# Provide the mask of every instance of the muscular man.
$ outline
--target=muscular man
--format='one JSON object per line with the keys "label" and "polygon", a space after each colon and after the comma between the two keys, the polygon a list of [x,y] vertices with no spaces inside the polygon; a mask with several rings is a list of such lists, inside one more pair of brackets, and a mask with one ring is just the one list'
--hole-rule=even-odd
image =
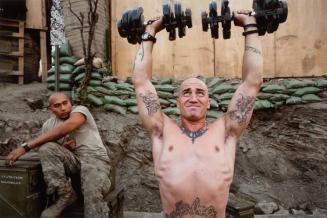
{"label": "muscular man", "polygon": [[[135,59],[133,82],[135,87],[140,117],[152,140],[155,175],[159,184],[161,198],[165,217],[170,218],[190,217],[221,218],[225,217],[225,211],[228,199],[229,189],[233,178],[236,144],[241,135],[249,123],[253,111],[254,103],[262,82],[263,61],[261,51],[261,46],[256,29],[256,20],[242,12],[234,12],[237,26],[245,27],[245,47],[243,63],[243,82],[236,91],[224,116],[209,124],[206,123],[206,115],[210,104],[207,86],[202,81],[195,78],[186,79],[181,84],[177,101],[177,105],[180,110],[180,123],[173,121],[161,111],[159,100],[155,88],[151,83],[152,69],[152,50],[154,42],[147,35],[143,35],[143,39]],[[162,29],[162,18],[146,27],[146,32],[153,36]]]}
{"label": "muscular man", "polygon": [[110,171],[110,164],[108,155],[101,139],[95,122],[92,115],[86,107],[82,106],[72,107],[71,103],[68,97],[62,93],[58,92],[51,95],[49,99],[49,109],[54,115],[44,123],[42,130],[43,134],[36,138],[25,143],[20,147],[14,150],[7,156],[6,161],[7,165],[12,165],[18,158],[30,150],[39,146],[39,154],[45,181],[47,185],[47,195],[57,194],[58,198],[55,203],[43,211],[41,215],[42,218],[51,218],[58,217],[64,208],[73,203],[76,199],[76,194],[72,187],[71,182],[67,175],[72,175],[80,173],[82,190],[84,197],[84,217],[91,218],[98,217],[108,218],[109,214],[109,209],[107,203],[104,198],[109,191],[111,185],[109,177]]}

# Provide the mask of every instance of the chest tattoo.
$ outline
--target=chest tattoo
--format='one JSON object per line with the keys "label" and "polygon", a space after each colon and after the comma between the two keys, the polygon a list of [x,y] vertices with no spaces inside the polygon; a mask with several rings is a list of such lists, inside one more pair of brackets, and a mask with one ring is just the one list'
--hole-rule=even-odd
{"label": "chest tattoo", "polygon": [[206,126],[202,128],[198,129],[200,130],[194,131],[194,132],[190,130],[182,125],[180,127],[183,133],[184,134],[190,138],[191,138],[192,142],[193,145],[194,143],[196,138],[200,137],[205,134],[205,132],[209,129]]}
{"label": "chest tattoo", "polygon": [[201,205],[200,203],[200,199],[197,197],[192,203],[192,204],[185,203],[182,201],[177,202],[175,205],[175,210],[169,214],[165,214],[165,217],[168,218],[181,218],[184,216],[189,215],[193,216],[196,215],[205,218],[215,218],[217,217],[217,213],[216,209],[212,206],[206,207]]}

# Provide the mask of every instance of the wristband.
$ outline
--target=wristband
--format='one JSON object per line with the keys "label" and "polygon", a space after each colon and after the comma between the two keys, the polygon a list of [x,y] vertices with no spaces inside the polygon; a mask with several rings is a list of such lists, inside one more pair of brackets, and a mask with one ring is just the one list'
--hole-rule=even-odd
{"label": "wristband", "polygon": [[250,23],[252,24],[247,24],[243,26],[244,30],[245,30],[249,27],[254,27],[258,28],[258,25],[254,23]]}
{"label": "wristband", "polygon": [[26,151],[24,152],[28,152],[32,149],[31,148],[27,146],[29,145],[25,142],[26,143],[21,144],[21,147]]}
{"label": "wristband", "polygon": [[258,33],[258,30],[251,30],[249,31],[244,31],[242,35],[244,36],[255,33]]}

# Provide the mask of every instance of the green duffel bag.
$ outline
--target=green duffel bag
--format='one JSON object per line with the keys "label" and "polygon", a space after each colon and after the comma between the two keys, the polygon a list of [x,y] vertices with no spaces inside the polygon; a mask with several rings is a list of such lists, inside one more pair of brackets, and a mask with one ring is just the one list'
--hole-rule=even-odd
{"label": "green duffel bag", "polygon": [[271,93],[266,93],[260,92],[257,97],[257,99],[264,100],[268,100],[276,95]]}
{"label": "green duffel bag", "polygon": [[[70,84],[66,83],[59,83],[59,90],[62,91],[70,91],[72,90],[72,86]],[[55,83],[49,83],[47,87],[48,89],[54,91],[55,89]]]}
{"label": "green duffel bag", "polygon": [[160,83],[158,84],[163,85],[168,84],[172,84],[172,81],[174,80],[170,79],[165,79],[158,82]]}
{"label": "green duffel bag", "polygon": [[228,108],[229,104],[230,104],[230,100],[223,100],[225,101],[221,101],[219,104],[221,107],[225,109]]}
{"label": "green duffel bag", "polygon": [[126,106],[136,106],[137,104],[137,100],[134,98],[131,98],[123,100],[125,101]]}
{"label": "green duffel bag", "polygon": [[265,86],[267,87],[262,88],[262,92],[275,94],[278,93],[283,93],[285,91],[285,87],[280,85],[274,84],[270,85]]}
{"label": "green duffel bag", "polygon": [[300,97],[304,95],[311,94],[315,94],[321,91],[319,88],[315,87],[303,87],[305,88],[298,89],[293,95],[293,96]]}
{"label": "green duffel bag", "polygon": [[222,79],[224,78],[214,77],[210,79],[208,79],[207,87],[210,88],[215,87],[221,84],[226,80]]}
{"label": "green duffel bag", "polygon": [[327,79],[319,79],[317,82],[317,86],[320,88],[327,88]]}
{"label": "green duffel bag", "polygon": [[235,93],[224,93],[220,95],[219,94],[215,94],[214,93],[213,98],[219,101],[230,100],[231,100],[234,94]]}
{"label": "green duffel bag", "polygon": [[222,84],[220,85],[219,85],[213,88],[211,92],[213,94],[217,94],[228,93],[235,92],[236,88],[233,86],[229,84]]}
{"label": "green duffel bag", "polygon": [[302,101],[302,98],[298,97],[291,96],[291,97],[286,100],[286,105],[291,105],[304,103]]}
{"label": "green duffel bag", "polygon": [[[71,74],[62,74],[60,75],[59,76],[59,81],[63,83],[70,83],[71,81]],[[46,81],[49,83],[54,83],[55,81],[55,75],[51,75],[53,76],[48,77]]]}
{"label": "green duffel bag", "polygon": [[210,98],[210,108],[218,108],[219,106],[218,102],[214,99],[212,98]]}
{"label": "green duffel bag", "polygon": [[134,114],[138,114],[138,107],[136,106],[130,106],[129,108],[128,106],[128,111],[129,111]]}
{"label": "green duffel bag", "polygon": [[210,118],[218,118],[224,116],[224,113],[221,111],[209,110],[207,114],[207,117]]}
{"label": "green duffel bag", "polygon": [[70,56],[68,57],[60,57],[59,60],[60,65],[63,64],[67,64],[74,65],[76,61],[77,61],[81,58],[74,56]]}
{"label": "green duffel bag", "polygon": [[291,80],[286,80],[283,82],[286,88],[289,89],[303,88],[305,85],[302,81],[295,79],[289,79]]}
{"label": "green duffel bag", "polygon": [[306,103],[310,103],[321,102],[321,98],[318,96],[314,94],[308,94],[303,96],[302,97],[302,101]]}
{"label": "green duffel bag", "polygon": [[168,92],[172,92],[177,88],[171,85],[167,84],[165,85],[154,85],[155,89],[158,91]]}
{"label": "green duffel bag", "polygon": [[172,108],[168,107],[170,108],[166,108],[162,110],[165,114],[170,115],[180,115],[180,110],[176,107]]}
{"label": "green duffel bag", "polygon": [[168,99],[173,99],[174,97],[174,95],[172,93],[160,91],[157,91],[157,95],[161,98]]}
{"label": "green duffel bag", "polygon": [[133,92],[134,90],[132,85],[128,83],[117,83],[116,86],[116,88],[120,90],[124,90],[128,91]]}
{"label": "green duffel bag", "polygon": [[69,41],[66,41],[65,43],[60,46],[60,51],[59,49],[60,57],[62,57],[72,56],[72,49],[70,44]]}
{"label": "green duffel bag", "polygon": [[104,101],[108,104],[110,104],[122,106],[126,106],[126,105],[125,101],[116,96],[104,96]]}
{"label": "green duffel bag", "polygon": [[126,115],[126,110],[128,110],[124,107],[116,105],[109,104],[105,104],[104,107],[104,108],[106,111],[118,113],[122,115]]}
{"label": "green duffel bag", "polygon": [[167,100],[160,98],[159,101],[160,101],[160,105],[168,107],[169,105],[170,107],[170,102]]}
{"label": "green duffel bag", "polygon": [[97,97],[96,96],[92,94],[88,94],[87,97],[88,100],[94,105],[98,107],[102,106],[104,103],[102,99]]}
{"label": "green duffel bag", "polygon": [[257,100],[255,103],[254,110],[258,110],[265,109],[274,108],[274,106],[270,101],[266,100]]}
{"label": "green duffel bag", "polygon": [[272,96],[269,100],[275,102],[284,101],[290,97],[290,96],[282,94],[276,94]]}
{"label": "green duffel bag", "polygon": [[117,86],[117,84],[113,82],[106,82],[101,85],[108,89],[113,90],[117,90],[116,84]]}
{"label": "green duffel bag", "polygon": [[84,73],[86,71],[85,66],[86,65],[82,65],[77,67],[73,70],[72,74],[74,78],[75,77],[82,73]]}
{"label": "green duffel bag", "polygon": [[99,92],[104,94],[109,95],[111,94],[110,90],[107,89],[101,86],[98,86],[94,88]]}
{"label": "green duffel bag", "polygon": [[92,79],[89,81],[89,85],[94,87],[99,86],[103,85],[102,84],[102,81],[100,80],[96,80]]}

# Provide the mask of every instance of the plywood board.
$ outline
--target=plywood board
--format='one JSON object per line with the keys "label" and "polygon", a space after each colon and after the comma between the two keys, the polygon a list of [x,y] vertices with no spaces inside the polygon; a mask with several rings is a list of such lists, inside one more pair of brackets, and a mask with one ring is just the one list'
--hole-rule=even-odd
{"label": "plywood board", "polygon": [[37,29],[46,29],[46,13],[45,4],[44,0],[26,0],[26,5],[28,12],[27,10],[26,19],[26,28]]}

